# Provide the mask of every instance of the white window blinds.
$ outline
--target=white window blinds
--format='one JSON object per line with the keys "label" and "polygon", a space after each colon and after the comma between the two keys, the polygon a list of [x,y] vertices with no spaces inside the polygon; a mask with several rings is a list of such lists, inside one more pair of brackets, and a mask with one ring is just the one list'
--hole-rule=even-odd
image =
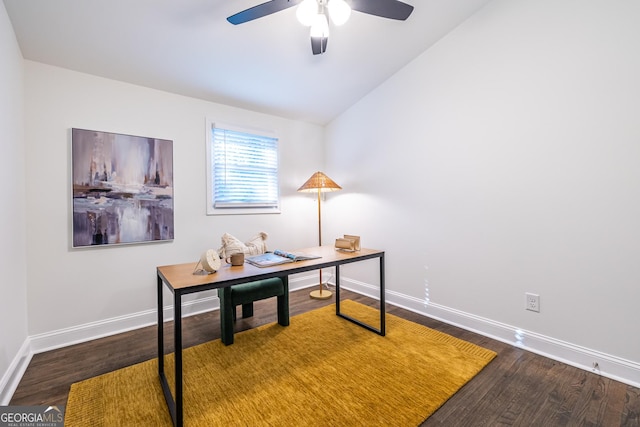
{"label": "white window blinds", "polygon": [[237,209],[245,209],[252,213],[256,209],[278,209],[279,205],[278,166],[278,141],[276,137],[260,135],[212,126],[211,150],[211,154],[212,206],[214,210]]}

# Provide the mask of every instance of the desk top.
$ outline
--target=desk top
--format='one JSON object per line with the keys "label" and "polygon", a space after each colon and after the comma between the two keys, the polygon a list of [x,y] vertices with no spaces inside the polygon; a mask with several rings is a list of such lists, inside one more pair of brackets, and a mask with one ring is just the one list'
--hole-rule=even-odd
{"label": "desk top", "polygon": [[374,258],[379,258],[384,255],[384,251],[364,248],[358,251],[352,252],[338,251],[332,246],[317,246],[309,248],[294,250],[289,252],[314,255],[322,257],[316,259],[292,262],[269,267],[257,267],[245,262],[243,266],[232,266],[223,262],[221,267],[217,272],[206,275],[192,274],[198,262],[163,266],[157,267],[157,275],[173,290],[199,290],[203,287],[211,289],[219,288],[249,281],[248,279],[255,280],[292,274]]}

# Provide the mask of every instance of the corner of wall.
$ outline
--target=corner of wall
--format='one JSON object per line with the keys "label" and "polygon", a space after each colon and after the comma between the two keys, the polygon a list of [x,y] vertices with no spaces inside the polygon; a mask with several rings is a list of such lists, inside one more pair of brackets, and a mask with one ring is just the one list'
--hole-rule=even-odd
{"label": "corner of wall", "polygon": [[30,362],[33,355],[30,344],[31,340],[28,337],[23,344],[2,378],[0,380],[0,405],[4,406],[9,405],[12,397]]}

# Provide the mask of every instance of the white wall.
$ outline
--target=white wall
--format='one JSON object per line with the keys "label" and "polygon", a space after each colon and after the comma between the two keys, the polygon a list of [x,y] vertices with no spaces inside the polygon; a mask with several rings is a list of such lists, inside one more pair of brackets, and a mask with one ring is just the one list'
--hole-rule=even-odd
{"label": "white wall", "polygon": [[[640,372],[640,341],[638,337],[640,282],[640,53],[639,3],[634,1],[584,1],[562,0],[524,1],[495,0],[326,127],[327,167],[345,190],[331,201],[332,220],[327,221],[327,234],[361,233],[364,245],[387,250],[387,284],[391,297],[423,312],[461,320],[484,332],[525,330],[524,344],[562,359],[568,353],[581,353],[574,362],[590,368],[590,356],[603,368],[603,360]],[[540,294],[541,313],[524,311],[525,291]],[[640,376],[626,380],[640,384]]]}
{"label": "white wall", "polygon": [[0,240],[0,270],[2,277],[0,285],[0,405],[7,404],[15,378],[12,374],[21,363],[21,348],[27,339],[27,314],[26,237],[25,158],[23,135],[23,61],[4,4],[0,4],[0,93],[0,161],[0,181],[2,185],[2,204],[0,208],[0,224],[2,224],[2,234]]}
{"label": "white wall", "polygon": [[[27,162],[27,224],[29,335],[39,339],[44,335],[143,313],[152,314],[156,301],[155,266],[196,261],[204,250],[219,247],[222,234],[228,232],[245,241],[260,231],[269,232],[268,247],[301,247],[314,245],[314,201],[294,191],[321,165],[323,129],[317,126],[238,109],[57,68],[25,60],[25,131]],[[173,140],[175,215],[175,240],[171,242],[82,249],[71,249],[70,129],[74,127]],[[206,216],[205,195],[205,122],[207,118],[276,131],[280,137],[282,213],[275,215]]]}

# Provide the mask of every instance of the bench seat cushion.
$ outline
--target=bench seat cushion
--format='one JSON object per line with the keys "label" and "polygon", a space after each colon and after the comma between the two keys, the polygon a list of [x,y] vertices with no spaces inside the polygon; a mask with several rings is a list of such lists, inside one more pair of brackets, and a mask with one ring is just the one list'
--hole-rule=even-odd
{"label": "bench seat cushion", "polygon": [[239,305],[276,296],[283,295],[285,291],[283,281],[279,278],[270,278],[232,286],[231,289],[231,299],[233,305]]}

